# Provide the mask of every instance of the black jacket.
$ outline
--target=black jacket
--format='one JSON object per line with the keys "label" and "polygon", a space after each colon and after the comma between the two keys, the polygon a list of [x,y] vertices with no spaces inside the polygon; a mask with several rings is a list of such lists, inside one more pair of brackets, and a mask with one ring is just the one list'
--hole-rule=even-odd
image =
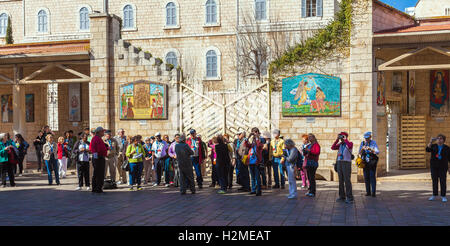
{"label": "black jacket", "polygon": [[184,142],[181,142],[175,145],[175,151],[178,164],[180,169],[187,170],[191,170],[192,172],[192,166],[193,168],[191,157],[194,153],[190,147],[189,146],[189,145]]}
{"label": "black jacket", "polygon": [[216,160],[216,164],[222,166],[230,165],[231,162],[228,148],[227,144],[217,144],[216,146],[215,144]]}
{"label": "black jacket", "polygon": [[448,166],[450,159],[450,147],[445,144],[444,143],[443,148],[441,152],[441,157],[440,161],[437,157],[439,151],[438,146],[437,144],[432,144],[430,149],[427,145],[426,150],[427,152],[431,152],[431,156],[430,165],[433,168],[442,168],[448,170]]}

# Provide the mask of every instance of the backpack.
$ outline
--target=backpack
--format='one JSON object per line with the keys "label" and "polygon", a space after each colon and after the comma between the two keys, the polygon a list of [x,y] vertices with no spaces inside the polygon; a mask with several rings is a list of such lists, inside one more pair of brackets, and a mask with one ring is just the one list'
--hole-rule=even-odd
{"label": "backpack", "polygon": [[300,170],[303,166],[304,158],[300,151],[299,152],[297,148],[298,154],[298,156],[296,164],[297,168],[300,168]]}
{"label": "backpack", "polygon": [[104,181],[103,189],[107,190],[110,189],[117,189],[117,187],[116,183],[109,179],[105,180]]}
{"label": "backpack", "polygon": [[254,165],[258,163],[258,159],[256,151],[256,146],[255,146],[250,150],[249,151],[248,157],[249,161],[248,160],[249,164],[250,165]]}

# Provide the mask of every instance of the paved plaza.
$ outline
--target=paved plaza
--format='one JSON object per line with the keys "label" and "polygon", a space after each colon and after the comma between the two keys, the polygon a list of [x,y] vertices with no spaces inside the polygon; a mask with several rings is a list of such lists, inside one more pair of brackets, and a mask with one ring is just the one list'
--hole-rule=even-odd
{"label": "paved plaza", "polygon": [[87,191],[76,191],[76,175],[71,175],[61,181],[61,186],[48,186],[46,175],[38,174],[26,174],[22,177],[17,177],[17,188],[0,188],[0,200],[2,205],[1,226],[12,225],[46,225],[50,226],[71,225],[115,225],[126,226],[131,225],[176,226],[188,225],[203,226],[241,226],[256,225],[260,226],[349,225],[450,225],[450,205],[439,200],[432,202],[426,200],[431,195],[431,184],[427,182],[378,182],[379,195],[375,198],[364,196],[364,184],[354,184],[355,204],[347,204],[335,201],[337,197],[337,182],[318,181],[316,198],[304,197],[305,190],[300,191],[298,200],[290,200],[286,198],[288,190],[263,190],[263,197],[236,192],[237,186],[229,193],[225,195],[216,194],[216,189],[207,187],[192,195],[181,196],[177,188],[155,187],[147,187],[142,191],[128,191],[127,185],[120,185],[119,189],[101,194],[93,194]]}

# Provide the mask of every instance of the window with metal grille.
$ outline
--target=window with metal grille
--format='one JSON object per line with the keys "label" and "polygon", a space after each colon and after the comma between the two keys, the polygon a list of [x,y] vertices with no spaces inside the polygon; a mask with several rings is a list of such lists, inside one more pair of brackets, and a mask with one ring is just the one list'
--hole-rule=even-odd
{"label": "window with metal grille", "polygon": [[166,6],[166,26],[176,26],[177,24],[176,7],[175,3],[171,2],[169,2]]}
{"label": "window with metal grille", "polygon": [[44,10],[40,10],[38,13],[38,32],[43,33],[48,32],[48,15],[46,11]]}
{"label": "window with metal grille", "polygon": [[256,20],[265,20],[267,19],[266,10],[266,0],[255,0],[255,16]]}
{"label": "window with metal grille", "polygon": [[445,8],[445,16],[450,16],[450,8]]}
{"label": "window with metal grille", "polygon": [[209,50],[206,55],[206,62],[207,78],[213,78],[217,77],[218,72],[217,71],[217,55],[215,51],[213,50]]}
{"label": "window with metal grille", "polygon": [[208,0],[206,3],[206,23],[209,24],[213,24],[217,23],[217,6],[215,1],[213,0]]}
{"label": "window with metal grille", "polygon": [[79,12],[80,20],[80,30],[89,30],[90,21],[89,18],[89,12],[88,8],[84,7],[82,7]]}
{"label": "window with metal grille", "polygon": [[52,84],[48,84],[47,89],[47,116],[48,124],[51,130],[54,131],[58,131],[59,129],[59,125],[58,104],[58,86],[57,82]]}
{"label": "window with metal grille", "polygon": [[6,31],[8,24],[8,15],[6,13],[2,13],[0,16],[0,35],[2,36],[6,35]]}
{"label": "window with metal grille", "polygon": [[123,9],[123,17],[124,15],[123,22],[123,28],[134,28],[134,11],[132,6],[130,5],[126,5]]}
{"label": "window with metal grille", "polygon": [[176,68],[178,64],[177,63],[177,54],[176,56],[175,52],[168,52],[166,56],[166,62],[167,64],[171,64]]}

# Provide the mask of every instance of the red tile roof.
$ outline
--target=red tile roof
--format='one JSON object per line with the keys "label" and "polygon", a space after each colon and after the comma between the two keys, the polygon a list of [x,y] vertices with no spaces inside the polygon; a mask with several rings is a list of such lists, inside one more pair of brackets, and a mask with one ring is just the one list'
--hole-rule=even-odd
{"label": "red tile roof", "polygon": [[90,40],[72,40],[70,41],[61,41],[49,42],[35,43],[13,44],[0,46],[0,56],[13,55],[22,55],[39,54],[43,54],[72,53],[76,53],[88,51],[90,47]]}
{"label": "red tile roof", "polygon": [[437,31],[450,30],[450,24],[444,24],[440,25],[420,25],[408,26],[392,29],[387,30],[383,30],[376,32],[375,31],[375,35],[384,34],[406,33],[418,32],[422,32]]}

